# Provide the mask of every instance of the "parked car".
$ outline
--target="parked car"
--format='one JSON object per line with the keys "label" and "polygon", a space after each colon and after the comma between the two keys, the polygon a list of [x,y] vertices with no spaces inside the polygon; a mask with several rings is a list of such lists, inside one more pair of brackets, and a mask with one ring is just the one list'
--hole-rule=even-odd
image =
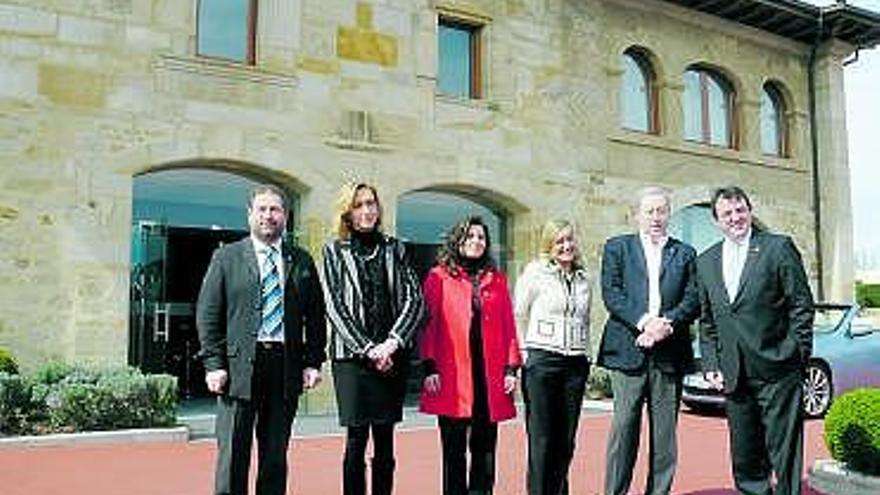
{"label": "parked car", "polygon": [[[827,412],[835,396],[858,387],[880,387],[880,327],[859,316],[861,308],[856,304],[842,304],[820,303],[815,305],[816,311],[813,340],[813,353],[805,374],[803,408],[807,417],[821,417]],[[697,357],[697,372],[685,376],[682,400],[689,408],[697,410],[719,408],[724,405],[724,397],[720,391],[713,389],[703,377],[699,359],[699,343],[695,340],[694,347]]]}

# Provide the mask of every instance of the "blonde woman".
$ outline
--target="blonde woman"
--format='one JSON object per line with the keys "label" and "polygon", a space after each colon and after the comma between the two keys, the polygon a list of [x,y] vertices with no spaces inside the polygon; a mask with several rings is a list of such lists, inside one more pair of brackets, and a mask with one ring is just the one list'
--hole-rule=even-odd
{"label": "blonde woman", "polygon": [[533,495],[566,495],[568,491],[568,472],[575,446],[575,439],[589,368],[589,323],[591,298],[589,276],[581,260],[574,226],[567,220],[553,220],[543,226],[540,257],[528,264],[519,278],[515,290],[515,313],[527,356],[522,375],[522,387],[526,408],[526,424],[528,436],[528,494]]}
{"label": "blonde woman", "polygon": [[392,493],[395,464],[393,445],[393,425],[401,420],[406,384],[407,366],[405,349],[410,345],[423,316],[423,299],[417,278],[406,258],[403,243],[382,233],[380,229],[382,210],[376,188],[363,182],[343,186],[338,203],[337,230],[339,236],[324,247],[324,288],[328,317],[332,326],[331,356],[340,424],[348,429],[343,464],[343,495],[364,495],[366,491],[365,457],[368,440],[372,436],[373,446],[371,494],[388,495]]}

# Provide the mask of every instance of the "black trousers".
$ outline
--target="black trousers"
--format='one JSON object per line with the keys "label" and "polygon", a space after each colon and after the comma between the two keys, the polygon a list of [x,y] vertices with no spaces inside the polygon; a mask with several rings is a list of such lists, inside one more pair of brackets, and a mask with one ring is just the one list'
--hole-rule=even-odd
{"label": "black trousers", "polygon": [[[495,456],[497,441],[497,423],[490,422],[487,416],[479,415],[472,418],[454,418],[443,416],[438,417],[440,431],[443,457],[443,495],[492,494],[495,476]],[[470,473],[468,477],[466,454],[469,447],[471,458]]]}
{"label": "black trousers", "polygon": [[394,430],[394,422],[385,424],[368,424],[360,426],[351,426],[347,427],[346,447],[343,461],[343,495],[366,495],[366,471],[365,456],[368,441],[372,430],[373,446],[373,457],[371,461],[371,495],[391,495],[393,487],[393,480],[395,464],[393,436]]}
{"label": "black trousers", "polygon": [[256,490],[257,495],[284,495],[287,484],[287,452],[292,423],[297,407],[297,396],[286,400],[283,392],[284,358],[282,349],[266,350],[261,348],[257,351],[254,367],[252,387],[252,400],[242,400],[222,395],[218,400],[216,422],[218,453],[215,477],[215,495],[246,495],[253,437],[256,432],[258,456]]}
{"label": "black trousers", "polygon": [[[736,389],[726,397],[726,408],[728,419],[733,475],[738,492],[747,495],[793,495],[801,493],[803,427],[802,402],[802,373],[796,369],[774,382],[745,378],[740,378]],[[775,491],[770,485],[771,468],[776,477]]]}
{"label": "black trousers", "polygon": [[586,356],[566,356],[552,352],[530,349],[523,373],[522,389],[526,408],[526,427],[528,435],[528,469],[527,482],[529,495],[568,495],[568,472],[575,448],[575,441],[585,388],[589,372],[589,362]]}

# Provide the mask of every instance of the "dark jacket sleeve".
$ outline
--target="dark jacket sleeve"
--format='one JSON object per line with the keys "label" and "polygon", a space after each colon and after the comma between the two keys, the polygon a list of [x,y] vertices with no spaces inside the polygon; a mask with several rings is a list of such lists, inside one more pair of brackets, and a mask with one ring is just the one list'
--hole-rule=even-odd
{"label": "dark jacket sleeve", "polygon": [[692,247],[685,245],[680,245],[686,252],[685,256],[684,271],[682,277],[683,291],[683,295],[678,304],[664,313],[665,317],[672,321],[673,327],[677,328],[688,327],[699,316],[700,308],[700,299],[697,286],[695,252]]}
{"label": "dark jacket sleeve", "polygon": [[393,247],[395,251],[396,268],[398,273],[396,277],[400,286],[396,288],[400,293],[402,300],[399,313],[391,329],[390,334],[398,339],[402,345],[407,346],[412,342],[417,331],[421,325],[425,314],[425,306],[422,291],[417,276],[406,255],[404,243],[395,240]]}
{"label": "dark jacket sleeve", "polygon": [[224,256],[224,248],[218,248],[213,255],[202,283],[197,302],[196,313],[196,324],[201,348],[200,353],[206,372],[228,368],[226,357],[226,310],[227,302],[225,297]]}
{"label": "dark jacket sleeve", "polygon": [[614,238],[605,243],[601,267],[601,276],[602,298],[607,310],[612,317],[625,322],[630,329],[635,333],[637,323],[644,313],[643,309],[629,296],[625,283],[625,261],[622,243],[624,242],[624,238]]}
{"label": "dark jacket sleeve", "polygon": [[315,264],[311,256],[303,254],[307,264],[308,276],[303,292],[307,295],[308,301],[304,309],[304,366],[320,369],[322,364],[326,359],[327,330],[325,304],[322,289]]}
{"label": "dark jacket sleeve", "polygon": [[352,309],[346,304],[342,278],[344,276],[341,256],[334,249],[334,243],[330,242],[323,247],[323,266],[324,270],[323,289],[327,304],[326,305],[327,315],[331,325],[336,333],[343,341],[346,347],[356,354],[363,355],[375,344],[367,337],[360,321],[353,316]]}
{"label": "dark jacket sleeve", "polygon": [[813,334],[814,304],[812,295],[803,266],[800,254],[790,237],[785,237],[781,248],[779,269],[788,311],[789,333],[795,337],[799,345],[800,354],[802,363],[806,364],[810,359],[812,352]]}
{"label": "dark jacket sleeve", "polygon": [[698,290],[701,308],[699,325],[700,345],[702,368],[706,372],[719,370],[718,349],[718,334],[712,310],[711,302],[706,288],[702,283],[698,283]]}

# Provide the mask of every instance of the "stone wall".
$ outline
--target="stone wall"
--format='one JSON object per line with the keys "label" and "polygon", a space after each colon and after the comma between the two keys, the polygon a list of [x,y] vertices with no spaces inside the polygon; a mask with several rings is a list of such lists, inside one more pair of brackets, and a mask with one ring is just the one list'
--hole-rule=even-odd
{"label": "stone wall", "polygon": [[[456,191],[508,213],[509,270],[512,278],[537,249],[536,227],[549,217],[572,216],[580,229],[589,268],[597,271],[602,242],[607,236],[632,230],[627,205],[634,192],[651,182],[672,188],[677,208],[705,201],[711,187],[736,182],[752,193],[757,215],[769,228],[793,234],[813,277],[817,274],[811,189],[807,80],[808,46],[653,0],[260,0],[255,66],[195,57],[195,2],[175,0],[32,0],[0,2],[0,250],[0,344],[11,348],[27,369],[49,359],[126,361],[132,180],[136,174],[168,167],[201,166],[246,173],[282,183],[300,194],[298,226],[303,243],[316,255],[331,229],[331,206],[339,183],[355,176],[378,184],[386,205],[386,226],[394,232],[394,203],[400,194],[421,189]],[[729,75],[737,93],[738,149],[720,149],[684,142],[681,137],[682,71],[698,61]],[[484,100],[466,101],[435,95],[437,12],[484,22]],[[657,62],[660,109],[659,136],[621,130],[617,115],[623,51],[634,44],[648,50]],[[840,62],[847,49],[822,52],[823,88],[819,101],[823,155],[823,191],[840,200],[847,188],[845,132],[839,130],[843,97]],[[788,106],[791,158],[762,156],[757,125],[761,85],[771,79],[784,85]],[[851,288],[849,204],[840,202],[823,208],[836,257],[825,284]],[[352,134],[352,121],[367,121],[368,133]],[[595,343],[604,314],[597,303]]]}

